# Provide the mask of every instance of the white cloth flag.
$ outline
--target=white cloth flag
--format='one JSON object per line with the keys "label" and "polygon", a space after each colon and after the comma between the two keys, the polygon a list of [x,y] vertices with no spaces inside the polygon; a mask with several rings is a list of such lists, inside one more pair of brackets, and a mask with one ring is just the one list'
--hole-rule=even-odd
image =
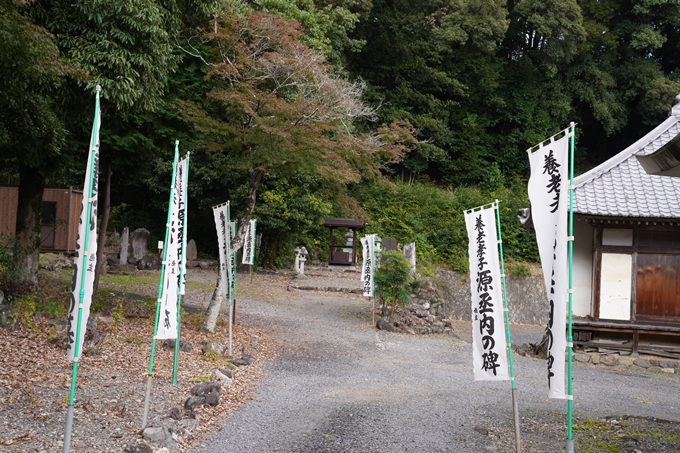
{"label": "white cloth flag", "polygon": [[474,380],[508,380],[509,376],[503,299],[496,228],[495,206],[484,209],[465,211],[465,218],[469,241],[470,280],[471,286],[473,353]]}
{"label": "white cloth flag", "polygon": [[[83,192],[83,197],[73,267],[71,294],[68,319],[68,361],[75,361],[82,353],[84,338],[91,305],[96,265],[97,247],[97,206],[99,151],[100,146],[99,131],[101,122],[99,109],[96,113],[96,120],[93,126]],[[78,357],[75,357],[75,342],[81,287],[83,290],[82,311],[78,344]],[[92,179],[92,201],[90,219],[87,218],[88,196],[90,181]],[[84,255],[86,229],[89,229],[87,249],[87,255]],[[84,283],[82,272],[85,267]],[[93,149],[91,143],[96,143]]]}
{"label": "white cloth flag", "polygon": [[363,251],[363,260],[361,274],[361,279],[363,283],[363,296],[370,297],[374,296],[374,285],[373,274],[375,250],[375,235],[368,235],[361,238],[361,242]]}
{"label": "white cloth flag", "polygon": [[531,171],[528,187],[528,193],[531,205],[533,223],[535,230],[549,304],[549,319],[546,331],[548,339],[547,375],[550,398],[566,398],[565,385],[566,326],[568,288],[567,232],[568,212],[568,191],[569,187],[568,166],[569,131],[564,137],[538,149],[534,152],[529,152]]}
{"label": "white cloth flag", "polygon": [[[230,251],[229,266],[228,276],[229,280],[229,293],[228,293],[230,301],[236,299],[236,254],[230,247],[229,250]],[[237,233],[237,222],[230,222],[229,227],[229,237],[233,240]]]}
{"label": "white cloth flag", "polygon": [[242,264],[254,265],[254,257],[256,238],[255,234],[256,228],[256,220],[252,219],[249,223],[248,228],[244,240],[243,253],[242,260]]}
{"label": "white cloth flag", "polygon": [[186,203],[185,180],[187,165],[187,158],[178,162],[173,185],[173,193],[170,203],[170,223],[165,254],[165,263],[161,301],[161,311],[156,339],[177,339],[177,314],[178,296],[181,285],[180,279],[183,272],[184,223]]}
{"label": "white cloth flag", "polygon": [[213,211],[217,232],[219,253],[220,269],[220,280],[219,278],[220,291],[225,299],[228,297],[228,286],[229,282],[228,269],[228,262],[227,258],[228,250],[227,238],[229,237],[228,232],[227,211],[228,207],[225,203],[224,205],[213,207]]}
{"label": "white cloth flag", "polygon": [[188,156],[181,162],[179,167],[183,173],[184,177],[181,189],[182,191],[179,199],[179,203],[178,219],[181,223],[181,228],[176,234],[181,234],[180,251],[181,260],[180,267],[180,271],[181,279],[179,289],[179,295],[185,295],[186,279],[186,259],[187,239],[186,235],[187,227],[187,216],[188,208],[187,204],[188,198],[188,171],[189,157]]}

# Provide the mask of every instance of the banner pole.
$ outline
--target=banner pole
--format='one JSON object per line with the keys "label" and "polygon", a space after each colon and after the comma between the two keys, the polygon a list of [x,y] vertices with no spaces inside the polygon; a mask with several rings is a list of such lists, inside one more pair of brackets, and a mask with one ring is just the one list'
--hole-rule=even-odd
{"label": "banner pole", "polygon": [[[82,319],[82,314],[85,292],[83,286],[86,280],[86,270],[85,261],[88,254],[89,234],[90,228],[85,228],[85,234],[83,246],[83,252],[80,258],[81,282],[79,293],[79,301],[74,348],[74,358],[72,368],[71,382],[69,396],[69,402],[63,448],[63,453],[69,453],[74,413],[74,404],[78,365],[80,350],[80,335]],[[92,198],[93,184],[95,176],[96,161],[92,156],[92,152],[96,149],[99,126],[100,104],[100,97],[101,87],[97,84],[96,93],[94,121],[89,153],[90,169],[90,179],[88,182],[88,188],[87,199],[87,221],[91,222]]]}
{"label": "banner pole", "polygon": [[497,229],[499,254],[501,269],[501,275],[506,332],[507,350],[512,399],[513,412],[515,436],[515,449],[516,453],[521,453],[520,427],[516,391],[511,341],[508,303],[507,299],[506,278],[504,264],[504,258],[501,231],[501,223],[499,205],[499,200],[495,200],[495,211],[497,223]]}
{"label": "banner pole", "polygon": [[226,241],[227,247],[227,255],[226,259],[228,260],[227,265],[229,269],[227,286],[228,288],[227,294],[228,294],[229,309],[228,314],[229,319],[228,324],[228,352],[229,356],[232,356],[232,332],[233,328],[232,323],[232,317],[233,309],[232,300],[233,296],[232,291],[232,281],[234,277],[232,274],[231,242],[231,232],[230,209],[230,203],[228,200],[227,205],[227,223],[228,229]]}
{"label": "banner pole", "polygon": [[566,450],[567,453],[573,453],[574,449],[572,423],[573,423],[573,392],[572,373],[573,351],[572,313],[573,295],[573,243],[574,239],[573,222],[574,188],[574,145],[575,123],[571,121],[569,131],[570,131],[569,160],[569,177],[570,181],[569,190],[570,203],[569,205],[568,258],[569,262],[568,313],[567,350],[568,355],[567,360],[567,368],[568,424]]}
{"label": "banner pole", "polygon": [[253,221],[253,230],[252,235],[253,241],[252,239],[251,254],[250,275],[250,282],[252,285],[252,281],[253,277],[252,274],[254,259],[255,259],[256,237],[257,239],[256,230],[256,225],[257,221],[255,218]]}
{"label": "banner pole", "polygon": [[178,143],[176,143],[173,166],[173,170],[170,188],[169,205],[166,227],[163,255],[160,272],[158,290],[156,313],[150,358],[145,399],[142,420],[142,424],[141,428],[144,429],[146,425],[152,385],[153,363],[155,355],[156,338],[158,330],[158,326],[161,308],[161,303],[164,274],[167,256],[169,230],[171,219],[171,211],[170,207],[172,203],[176,173],[176,169],[178,161]]}
{"label": "banner pole", "polygon": [[[182,245],[182,251],[179,275],[180,286],[177,299],[177,337],[175,343],[173,362],[172,384],[175,385],[177,381],[177,372],[179,352],[181,313],[181,304],[185,289],[186,248],[188,203],[188,181],[190,153],[187,153],[186,160],[187,160],[183,184],[184,190],[184,215],[183,222]],[[176,140],[176,148],[178,145],[180,140]]]}
{"label": "banner pole", "polygon": [[373,326],[375,326],[375,286],[374,282],[375,260],[375,233],[371,237],[371,246],[370,250],[371,260],[371,273],[370,277],[371,289],[371,294],[370,299],[371,297],[373,312]]}
{"label": "banner pole", "polygon": [[[237,274],[237,255],[238,251],[233,253],[233,257],[230,261],[232,267],[233,289],[233,305],[231,317],[232,321],[232,325],[235,325],[236,299]],[[234,236],[238,231],[238,222],[234,222]]]}

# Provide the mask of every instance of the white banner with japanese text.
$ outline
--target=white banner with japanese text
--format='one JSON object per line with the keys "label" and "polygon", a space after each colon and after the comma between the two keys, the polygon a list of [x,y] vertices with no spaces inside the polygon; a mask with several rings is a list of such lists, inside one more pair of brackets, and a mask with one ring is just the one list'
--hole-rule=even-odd
{"label": "white banner with japanese text", "polygon": [[173,182],[173,192],[170,202],[170,222],[168,234],[168,240],[166,244],[163,283],[161,299],[161,311],[156,339],[177,339],[177,325],[178,295],[181,286],[184,239],[184,226],[186,202],[185,181],[187,166],[187,158],[178,162],[175,172],[175,178]]}
{"label": "white banner with japanese text", "polygon": [[471,287],[473,356],[474,380],[508,380],[509,376],[502,289],[496,228],[495,206],[480,209],[465,211],[465,219],[469,240],[470,281]]}
{"label": "white banner with japanese text", "polygon": [[549,398],[567,398],[565,387],[566,325],[568,290],[568,249],[567,242],[569,181],[568,177],[569,137],[568,129],[562,138],[555,140],[533,152],[529,151],[531,174],[528,185],[528,193],[531,205],[531,214],[539,250],[547,295],[549,313],[546,331],[548,338],[547,366],[548,394]]}
{"label": "white banner with japanese text", "polygon": [[375,247],[375,235],[368,235],[361,238],[363,263],[362,262],[361,277],[363,285],[363,296],[369,297],[373,297],[374,293],[374,282],[373,277],[374,269]]}
{"label": "white banner with japanese text", "polygon": [[[93,292],[96,265],[97,249],[97,207],[99,151],[100,147],[99,132],[101,122],[100,111],[97,111],[95,120],[93,125],[84,184],[83,195],[73,267],[71,294],[68,317],[68,340],[67,344],[68,360],[72,362],[81,356],[86,328],[89,315]],[[78,346],[78,355],[75,357],[75,343],[79,308],[82,308]],[[90,217],[88,219],[88,202],[87,195],[92,184]],[[83,293],[82,304],[80,296],[81,288]],[[84,242],[87,230],[87,245]],[[97,107],[98,105],[99,94],[97,94]],[[85,269],[83,282],[83,269]]]}
{"label": "white banner with japanese text", "polygon": [[242,264],[254,265],[254,261],[256,238],[256,219],[251,219],[248,226],[244,239],[243,251],[242,256]]}
{"label": "white banner with japanese text", "polygon": [[229,276],[228,266],[229,262],[227,256],[229,247],[227,242],[229,225],[228,220],[227,203],[219,206],[213,207],[213,212],[217,231],[219,255],[219,261],[220,265],[219,269],[220,275],[219,282],[221,295],[226,299],[228,298]]}

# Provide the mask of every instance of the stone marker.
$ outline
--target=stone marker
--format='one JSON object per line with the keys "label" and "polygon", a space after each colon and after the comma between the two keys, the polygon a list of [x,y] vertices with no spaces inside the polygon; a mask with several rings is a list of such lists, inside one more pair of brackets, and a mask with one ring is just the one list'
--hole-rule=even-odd
{"label": "stone marker", "polygon": [[188,241],[186,252],[186,260],[193,261],[197,260],[198,257],[196,244],[194,239],[192,239]]}
{"label": "stone marker", "polygon": [[121,242],[120,261],[120,265],[124,265],[128,264],[128,257],[129,235],[129,227],[124,227],[122,234]]}
{"label": "stone marker", "polygon": [[397,242],[395,238],[387,237],[383,237],[382,240],[381,248],[385,251],[396,251],[397,249]]}
{"label": "stone marker", "polygon": [[131,233],[130,238],[131,244],[132,242],[133,255],[135,263],[141,260],[146,256],[147,252],[147,239],[149,235],[149,231],[144,228],[139,228]]}
{"label": "stone marker", "polygon": [[416,246],[415,242],[408,244],[404,245],[403,249],[403,253],[410,265],[412,272],[415,272],[416,268]]}

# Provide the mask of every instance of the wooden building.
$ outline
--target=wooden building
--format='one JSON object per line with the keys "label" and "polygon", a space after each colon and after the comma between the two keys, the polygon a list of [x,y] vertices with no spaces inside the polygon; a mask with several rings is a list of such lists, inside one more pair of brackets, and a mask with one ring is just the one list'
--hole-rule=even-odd
{"label": "wooden building", "polygon": [[[357,237],[355,232],[364,228],[365,224],[356,220],[347,218],[324,218],[324,222],[323,226],[329,228],[330,232],[329,247],[329,264],[334,265],[354,265],[357,263],[356,248]],[[334,244],[334,240],[333,233],[335,229],[348,230],[347,239],[345,244],[338,245]]]}
{"label": "wooden building", "polygon": [[[80,211],[83,197],[82,192],[69,188],[46,188],[43,195],[42,218],[41,250],[49,251],[72,252],[75,248]],[[17,186],[0,186],[0,236],[8,236],[13,237],[15,233],[19,190]]]}
{"label": "wooden building", "polygon": [[647,174],[637,158],[649,155],[680,145],[680,104],[676,104],[665,121],[634,144],[602,164],[575,178],[574,201],[574,292],[573,303],[575,344],[626,349],[643,352],[680,353],[680,178]]}

